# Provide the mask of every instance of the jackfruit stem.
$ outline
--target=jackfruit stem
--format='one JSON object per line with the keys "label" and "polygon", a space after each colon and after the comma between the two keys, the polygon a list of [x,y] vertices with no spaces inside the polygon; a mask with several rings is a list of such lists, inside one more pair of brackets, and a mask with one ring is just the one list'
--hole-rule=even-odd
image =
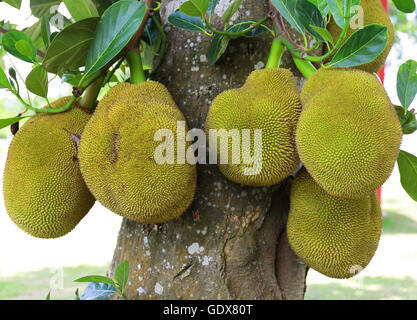
{"label": "jackfruit stem", "polygon": [[308,79],[311,75],[315,73],[317,70],[310,61],[305,60],[303,59],[297,58],[293,56],[293,59],[295,64],[304,77]]}
{"label": "jackfruit stem", "polygon": [[103,76],[102,76],[98,78],[97,79],[89,85],[79,103],[80,107],[91,111],[95,109],[98,95],[103,85],[105,77]]}
{"label": "jackfruit stem", "polygon": [[129,66],[130,70],[131,78],[130,76],[130,81],[132,84],[136,84],[144,82],[147,80],[143,68],[141,56],[139,51],[137,50],[130,50],[126,55],[126,60]]}
{"label": "jackfruit stem", "polygon": [[277,38],[273,40],[269,56],[268,61],[265,68],[278,68],[280,65],[281,59],[283,55],[285,48],[284,44],[283,44],[279,38]]}

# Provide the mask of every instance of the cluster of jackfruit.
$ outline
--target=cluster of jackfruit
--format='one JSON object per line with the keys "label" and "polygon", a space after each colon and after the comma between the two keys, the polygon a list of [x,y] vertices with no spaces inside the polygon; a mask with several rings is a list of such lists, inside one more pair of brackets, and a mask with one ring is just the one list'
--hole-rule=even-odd
{"label": "cluster of jackfruit", "polygon": [[[232,163],[231,159],[236,152],[231,144],[235,141],[230,135],[228,149],[217,148],[218,158],[227,154],[229,163],[219,165],[220,170],[230,180],[241,184],[255,186],[267,186],[278,183],[292,174],[300,162],[304,165],[296,176],[291,192],[287,231],[290,244],[294,251],[307,265],[328,276],[338,278],[350,278],[367,266],[377,249],[382,227],[382,215],[376,191],[390,176],[399,153],[402,136],[402,130],[396,111],[382,85],[372,72],[378,72],[384,64],[393,43],[393,26],[379,0],[370,0],[361,2],[364,15],[364,25],[377,23],[388,27],[389,42],[384,52],[373,62],[351,69],[320,69],[308,79],[299,95],[293,76],[288,70],[280,69],[257,70],[252,73],[242,88],[226,91],[217,97],[210,108],[206,123],[207,135],[211,129],[230,131],[236,129],[262,130],[262,170],[256,175],[246,175],[247,164]],[[342,30],[332,21],[328,28],[336,40]],[[356,30],[349,30],[349,36]]]}
{"label": "cluster of jackfruit", "polygon": [[[166,88],[160,83],[150,81],[134,85],[124,83],[112,88],[99,104],[93,116],[76,106],[67,112],[55,114],[39,114],[27,121],[15,136],[10,147],[4,175],[4,195],[6,207],[9,215],[16,225],[31,235],[40,238],[57,238],[70,232],[90,210],[96,199],[112,211],[128,219],[147,224],[166,222],[180,216],[190,205],[194,197],[197,176],[196,165],[167,161],[161,164],[155,157],[155,151],[161,143],[155,137],[159,130],[169,131],[173,136],[167,135],[165,143],[171,143],[177,155],[177,125],[186,121]],[[69,99],[63,98],[55,102],[51,107],[62,107]],[[187,142],[185,148],[189,147],[191,143]]]}
{"label": "cluster of jackfruit", "polygon": [[[77,137],[82,134],[84,128],[91,116],[76,105],[71,111],[52,115],[48,114],[39,114],[27,121],[17,133],[10,146],[4,173],[3,191],[7,212],[14,223],[30,235],[40,238],[55,238],[60,237],[70,232],[88,212],[96,201],[89,191],[80,172],[77,155]],[[62,98],[52,104],[53,108],[62,107],[70,98]]]}

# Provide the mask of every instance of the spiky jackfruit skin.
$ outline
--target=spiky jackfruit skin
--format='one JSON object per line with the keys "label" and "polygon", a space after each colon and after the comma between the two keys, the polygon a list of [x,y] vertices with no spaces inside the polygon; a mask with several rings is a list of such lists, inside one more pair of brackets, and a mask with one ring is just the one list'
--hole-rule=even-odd
{"label": "spiky jackfruit skin", "polygon": [[[301,104],[298,90],[294,76],[289,70],[276,68],[272,69],[256,70],[251,73],[243,87],[226,91],[215,98],[210,108],[206,122],[206,133],[208,138],[211,129],[219,130],[223,129],[228,130],[238,129],[241,137],[243,137],[242,129],[250,129],[251,137],[251,155],[253,155],[254,148],[254,130],[262,129],[262,159],[255,159],[255,169],[260,173],[248,175],[247,169],[251,169],[254,165],[244,163],[243,152],[243,138],[240,152],[236,157],[241,159],[240,164],[233,163],[233,152],[237,152],[232,147],[232,139],[229,139],[228,152],[228,163],[219,165],[221,172],[231,181],[245,185],[254,186],[268,186],[276,184],[288,177],[297,167],[299,160],[296,150],[294,137],[296,125],[301,111]],[[221,140],[219,138],[217,151],[219,160],[222,151],[220,147]]]}
{"label": "spiky jackfruit skin", "polygon": [[292,186],[290,198],[290,210],[287,227],[288,240],[293,250],[308,266],[329,277],[336,278],[350,278],[367,266],[377,250],[382,228],[382,214],[376,192],[361,199],[346,199],[334,197],[326,193],[303,168],[297,175]]}
{"label": "spiky jackfruit skin", "polygon": [[[3,189],[6,209],[10,217],[17,226],[32,236],[40,238],[58,238],[70,232],[90,210],[95,201],[84,182],[79,168],[76,145],[71,134],[81,134],[91,115],[75,106],[70,111],[57,114],[39,114],[27,121],[17,133],[10,146],[4,173],[4,180]],[[61,107],[68,101],[69,97],[60,99],[53,103],[51,107]]]}
{"label": "spiky jackfruit skin", "polygon": [[[177,121],[185,121],[184,116],[176,105],[167,89],[161,83],[149,81],[144,83],[134,84],[122,83],[111,89],[100,102],[92,118],[87,125],[82,136],[79,151],[81,170],[88,186],[96,199],[109,209],[125,218],[142,223],[150,224],[167,222],[178,217],[184,213],[193,200],[196,188],[196,166],[187,163],[181,164],[177,161],[173,164],[158,164],[154,158],[155,150],[161,145],[161,141],[154,141],[154,135],[161,129],[172,130],[175,146],[175,155],[177,151]],[[187,142],[186,149],[191,145]]]}
{"label": "spiky jackfruit skin", "polygon": [[[378,73],[384,65],[393,45],[394,39],[394,28],[392,23],[380,0],[362,0],[360,4],[363,9],[364,26],[372,24],[379,24],[388,28],[388,42],[383,52],[372,62],[355,67],[358,69],[373,73]],[[335,22],[333,18],[328,25],[328,30],[331,34],[334,40],[334,43],[336,43],[342,31],[342,29]],[[355,32],[360,29],[355,29],[349,28],[344,42]]]}
{"label": "spiky jackfruit skin", "polygon": [[300,158],[308,171],[322,188],[332,195],[347,198],[359,198],[371,194],[383,184],[391,174],[398,156],[402,137],[402,129],[394,107],[391,103],[384,88],[374,75],[360,70],[344,69],[320,69],[307,80],[301,93],[303,108],[297,127],[296,136],[296,143]]}

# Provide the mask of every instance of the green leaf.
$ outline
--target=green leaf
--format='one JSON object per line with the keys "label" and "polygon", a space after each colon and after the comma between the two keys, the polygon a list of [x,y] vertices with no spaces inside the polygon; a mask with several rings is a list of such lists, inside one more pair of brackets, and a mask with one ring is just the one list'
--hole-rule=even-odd
{"label": "green leaf", "polygon": [[417,94],[417,62],[413,60],[408,60],[406,63],[402,64],[398,71],[397,80],[397,94],[400,101],[405,110],[409,108],[415,98]]}
{"label": "green leaf", "polygon": [[56,36],[51,43],[47,51],[43,64],[48,72],[56,74],[70,71],[85,65],[88,53],[96,33],[96,29],[99,22],[99,18],[89,18],[77,22],[67,27]]}
{"label": "green leaf", "polygon": [[125,0],[117,2],[108,8],[104,13],[97,28],[97,32],[92,44],[87,58],[86,67],[86,74],[93,73],[101,69],[120,53],[131,39],[141,24],[146,12],[146,3],[133,0]]}
{"label": "green leaf", "polygon": [[115,279],[117,282],[120,292],[123,293],[124,291],[124,289],[128,280],[129,274],[129,262],[126,260],[121,263],[120,263],[116,269],[115,274]]}
{"label": "green leaf", "polygon": [[404,134],[408,135],[413,133],[417,131],[417,122],[416,115],[412,114],[407,122],[402,125],[402,129]]}
{"label": "green leaf", "polygon": [[96,17],[100,16],[94,4],[91,0],[63,0],[65,5],[70,13],[76,22],[77,21],[92,17]]}
{"label": "green leaf", "polygon": [[10,84],[8,79],[3,69],[1,67],[0,69],[0,88],[5,88],[10,89]]}
{"label": "green leaf", "polygon": [[93,283],[89,283],[80,299],[81,300],[98,300],[108,296],[117,292],[115,286],[105,283],[99,283],[91,282]]}
{"label": "green leaf", "polygon": [[222,17],[223,22],[227,25],[233,16],[239,9],[241,5],[243,0],[234,0],[228,8],[227,8]]}
{"label": "green leaf", "polygon": [[401,177],[401,183],[404,189],[413,200],[417,202],[417,157],[407,152],[401,150],[397,161],[398,163],[400,173]]}
{"label": "green leaf", "polygon": [[34,57],[33,58],[33,53],[31,44],[28,41],[24,40],[18,40],[15,44],[15,48],[23,55],[29,58],[29,59],[36,58],[36,53]]}
{"label": "green leaf", "polygon": [[210,0],[209,5],[208,12],[209,16],[212,16],[218,3],[218,0]]}
{"label": "green leaf", "polygon": [[41,33],[42,39],[46,49],[48,49],[50,45],[50,40],[51,34],[49,20],[46,15],[41,18]]}
{"label": "green leaf", "polygon": [[20,9],[22,0],[4,0],[2,1],[18,9]]}
{"label": "green leaf", "polygon": [[213,39],[210,48],[208,57],[210,65],[212,65],[216,63],[224,53],[226,50],[228,46],[230,39],[230,38],[223,35],[220,35],[216,34]]}
{"label": "green leaf", "polygon": [[90,275],[92,276],[87,276],[76,279],[74,282],[82,282],[80,283],[88,282],[101,283],[105,283],[110,285],[115,286],[115,285],[114,281],[110,278],[105,276],[95,275]]}
{"label": "green leaf", "polygon": [[336,23],[339,27],[343,28],[345,23],[345,16],[348,16],[347,8],[349,3],[349,1],[351,2],[351,6],[350,19],[356,14],[356,11],[352,8],[360,4],[360,0],[332,0],[328,0],[328,4],[330,11],[331,12]]}
{"label": "green leaf", "polygon": [[316,26],[310,25],[310,26],[315,32],[319,34],[321,38],[330,43],[334,46],[334,41],[332,36],[330,32],[325,28],[318,27]]}
{"label": "green leaf", "polygon": [[399,10],[405,13],[411,13],[415,11],[416,9],[415,1],[413,0],[393,0],[394,3],[398,10]]}
{"label": "green leaf", "polygon": [[16,117],[4,119],[0,119],[0,129],[2,129],[11,125],[25,118],[32,117],[30,116],[25,116],[21,117]]}
{"label": "green leaf", "polygon": [[49,291],[47,297],[46,296],[45,300],[51,300],[50,294],[52,293]]}
{"label": "green leaf", "polygon": [[316,6],[310,2],[306,0],[296,0],[296,12],[299,20],[305,29],[311,34],[317,38],[321,40],[326,40],[321,37],[320,33],[318,33],[310,26],[315,26],[320,28],[324,28],[325,24],[322,15]]}
{"label": "green leaf", "polygon": [[366,64],[376,59],[384,50],[388,41],[388,28],[377,24],[371,24],[355,32],[339,50],[330,63],[329,66],[338,67],[351,67]]}
{"label": "green leaf", "polygon": [[[32,13],[35,17],[40,18],[45,15],[49,16],[49,17],[55,14],[57,14],[57,9],[59,5],[61,2],[61,0],[30,0],[30,6]],[[56,8],[56,10],[53,9]]]}
{"label": "green leaf", "polygon": [[46,98],[48,93],[48,81],[47,72],[44,66],[40,65],[38,66],[37,66],[31,71],[26,79],[25,83],[28,90],[33,93],[44,98]]}
{"label": "green leaf", "polygon": [[304,28],[297,15],[296,8],[297,1],[293,0],[271,0],[271,2],[275,7],[288,22],[299,32],[303,34],[304,32]]}
{"label": "green leaf", "polygon": [[179,28],[190,31],[195,31],[204,33],[206,31],[205,28],[204,24],[201,18],[197,17],[190,17],[179,11],[176,11],[168,17],[168,21],[173,25]]}
{"label": "green leaf", "polygon": [[189,16],[196,17],[203,17],[208,10],[210,4],[209,0],[190,0],[185,2],[180,6],[179,11]]}
{"label": "green leaf", "polygon": [[[2,44],[4,49],[11,54],[16,57],[22,60],[27,62],[31,62],[35,60],[36,56],[36,50],[32,41],[24,32],[18,31],[12,31],[7,33],[2,36]],[[26,46],[20,40],[25,40],[29,44],[30,50],[30,55],[28,51],[29,56],[25,54],[23,54],[17,49],[16,45],[19,41],[20,44],[17,46],[22,50],[23,46]]]}
{"label": "green leaf", "polygon": [[307,0],[312,3],[318,8],[324,18],[329,12],[328,1],[326,0]]}
{"label": "green leaf", "polygon": [[[250,21],[243,21],[235,24],[231,26],[227,29],[227,32],[234,33],[238,33],[252,26],[254,22]],[[268,30],[264,27],[265,26],[260,25],[251,29],[249,32],[245,34],[245,37],[254,37]],[[233,38],[233,35],[229,37]]]}

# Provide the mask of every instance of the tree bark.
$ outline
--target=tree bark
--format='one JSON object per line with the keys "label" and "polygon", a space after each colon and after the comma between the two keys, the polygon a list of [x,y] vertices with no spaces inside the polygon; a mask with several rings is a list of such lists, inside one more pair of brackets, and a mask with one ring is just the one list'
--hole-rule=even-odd
{"label": "tree bark", "polygon": [[[226,180],[215,165],[198,165],[198,187],[195,199],[191,207],[181,218],[154,228],[148,227],[125,219],[122,224],[114,256],[109,273],[113,274],[116,266],[125,259],[130,262],[131,270],[126,295],[130,299],[300,299],[304,297],[307,268],[295,255],[289,246],[286,234],[286,223],[289,205],[288,193],[291,182],[291,178],[274,187],[256,188],[238,185]],[[211,101],[224,90],[242,86],[250,72],[257,68],[262,68],[267,59],[272,36],[266,34],[262,37],[233,40],[225,54],[215,66],[210,66],[207,58],[211,39],[206,35],[184,31],[169,25],[166,18],[184,1],[174,0],[163,0],[161,13],[169,41],[167,56],[158,73],[157,80],[166,85],[185,116],[190,128],[203,128]],[[269,10],[268,1],[245,0],[234,21],[259,19],[267,15]],[[220,28],[220,17],[231,0],[220,0],[214,19]],[[281,67],[290,68],[297,76],[297,80],[301,86],[302,79],[290,62],[290,57],[285,55]]]}

